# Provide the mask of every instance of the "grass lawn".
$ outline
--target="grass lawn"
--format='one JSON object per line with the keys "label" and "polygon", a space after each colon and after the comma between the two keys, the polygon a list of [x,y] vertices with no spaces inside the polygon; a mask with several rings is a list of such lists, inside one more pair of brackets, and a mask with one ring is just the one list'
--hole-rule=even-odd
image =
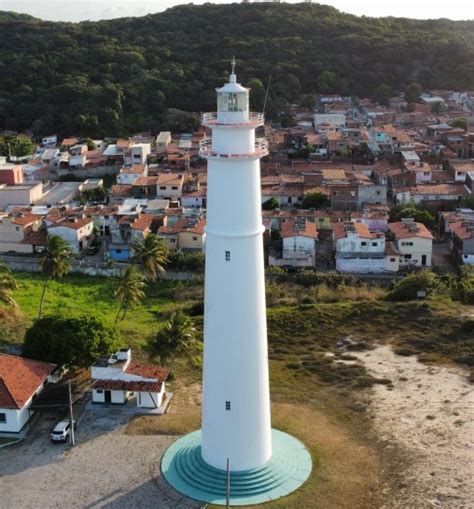
{"label": "grass lawn", "polygon": [[[114,324],[118,306],[114,298],[116,282],[113,278],[99,277],[90,277],[78,275],[69,275],[59,281],[50,281],[47,288],[43,314],[64,314],[68,315],[95,314]],[[159,325],[172,310],[183,306],[188,303],[183,299],[187,299],[189,284],[177,282],[160,282],[146,287],[146,297],[141,304],[131,309],[127,314],[124,320],[118,322],[118,326],[125,340],[133,347],[138,347],[142,346],[147,337],[155,333]],[[37,315],[44,280],[39,275],[22,273],[15,273],[19,288],[15,293],[15,298],[19,305],[20,311],[15,318],[6,316],[6,327],[9,337],[16,341],[22,341],[24,330]],[[201,288],[195,288],[194,293],[200,296]],[[192,300],[194,296],[190,294],[188,299]]]}

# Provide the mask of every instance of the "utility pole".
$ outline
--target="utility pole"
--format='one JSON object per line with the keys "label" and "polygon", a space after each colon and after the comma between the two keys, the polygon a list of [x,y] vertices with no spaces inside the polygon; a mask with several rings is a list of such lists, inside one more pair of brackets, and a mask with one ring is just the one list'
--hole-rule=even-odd
{"label": "utility pole", "polygon": [[68,383],[69,406],[69,410],[70,430],[70,445],[73,446],[75,445],[74,426],[73,412],[72,399],[71,380]]}
{"label": "utility pole", "polygon": [[226,471],[227,469],[226,489],[226,508],[229,509],[230,507],[230,462],[228,457],[227,459],[227,466]]}

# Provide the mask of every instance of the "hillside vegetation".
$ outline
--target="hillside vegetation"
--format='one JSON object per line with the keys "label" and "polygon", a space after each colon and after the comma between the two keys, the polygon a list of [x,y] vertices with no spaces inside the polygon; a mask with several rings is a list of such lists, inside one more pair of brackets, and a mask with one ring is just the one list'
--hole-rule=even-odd
{"label": "hillside vegetation", "polygon": [[116,136],[138,131],[168,127],[171,121],[166,112],[170,108],[192,111],[214,109],[215,87],[226,79],[232,54],[237,57],[239,79],[252,88],[253,107],[261,110],[269,76],[271,82],[267,113],[285,111],[287,103],[298,99],[302,93],[336,93],[370,96],[379,85],[386,84],[398,92],[414,81],[431,88],[474,89],[474,21],[418,20],[396,18],[367,18],[342,13],[331,7],[315,4],[214,4],[177,6],[161,13],[138,18],[125,18],[108,21],[72,23],[42,21],[31,17],[0,12],[0,129],[31,129],[38,134],[58,133],[63,135]]}

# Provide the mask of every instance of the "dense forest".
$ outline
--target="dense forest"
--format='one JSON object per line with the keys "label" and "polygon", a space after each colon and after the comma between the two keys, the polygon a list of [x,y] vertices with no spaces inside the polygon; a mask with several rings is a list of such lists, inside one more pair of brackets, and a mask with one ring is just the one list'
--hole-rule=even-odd
{"label": "dense forest", "polygon": [[267,112],[273,115],[286,110],[288,104],[306,93],[329,92],[371,97],[381,85],[397,93],[415,80],[427,88],[474,89],[474,21],[426,20],[358,17],[342,13],[332,7],[315,4],[242,3],[228,4],[182,5],[145,17],[81,23],[48,22],[8,12],[0,12],[0,129],[17,130],[31,129],[35,134],[57,133],[63,135],[79,134],[84,136],[123,135],[142,130],[157,130],[186,117],[168,114],[170,108],[188,111],[214,109],[215,87],[227,78],[231,56],[237,56],[239,81],[251,87],[253,107],[261,110],[267,85],[270,81]]}

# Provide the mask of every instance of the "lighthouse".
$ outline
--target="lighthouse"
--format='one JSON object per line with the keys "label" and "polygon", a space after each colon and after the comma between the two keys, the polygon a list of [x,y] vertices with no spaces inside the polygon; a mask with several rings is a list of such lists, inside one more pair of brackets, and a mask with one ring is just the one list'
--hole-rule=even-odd
{"label": "lighthouse", "polygon": [[255,130],[264,124],[264,114],[249,112],[249,90],[238,83],[233,59],[229,82],[217,90],[217,112],[203,114],[202,123],[212,131],[212,136],[203,140],[200,145],[200,155],[207,160],[207,212],[206,239],[202,429],[181,438],[166,451],[161,466],[164,477],[178,491],[197,500],[225,505],[229,496],[231,505],[246,505],[264,502],[283,496],[299,487],[310,474],[312,466],[311,457],[301,442],[281,431],[272,430],[271,425],[264,268],[263,233],[261,206],[260,159],[268,154],[268,145],[265,139],[256,137]]}
{"label": "lighthouse", "polygon": [[212,129],[212,139],[202,144],[201,153],[208,160],[208,168],[204,332],[202,442],[202,454],[204,461],[216,468],[225,469],[228,461],[233,472],[260,467],[270,459],[272,451],[266,319],[264,273],[263,235],[261,207],[260,158],[268,154],[267,141],[255,137],[255,129],[263,124],[263,113],[249,113],[249,90],[236,82],[236,76],[233,69],[228,83],[217,90],[218,112],[204,115],[202,123]]}

